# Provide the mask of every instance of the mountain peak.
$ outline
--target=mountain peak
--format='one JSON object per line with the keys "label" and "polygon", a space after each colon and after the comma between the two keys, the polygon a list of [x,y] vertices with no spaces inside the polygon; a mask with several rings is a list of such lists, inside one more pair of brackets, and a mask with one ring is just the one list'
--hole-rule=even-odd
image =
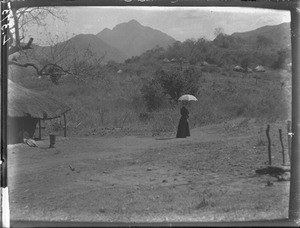
{"label": "mountain peak", "polygon": [[116,25],[111,31],[107,32],[101,32],[96,35],[105,42],[112,46],[117,48],[127,54],[128,57],[137,56],[148,50],[155,48],[158,45],[164,48],[166,48],[175,41],[172,37],[158,30],[140,24],[137,20],[133,19],[132,20]]}
{"label": "mountain peak", "polygon": [[114,27],[113,30],[118,29],[134,29],[138,28],[140,29],[144,27],[144,26],[140,24],[137,20],[133,19],[131,20],[130,21],[119,24]]}
{"label": "mountain peak", "polygon": [[103,32],[110,32],[112,30],[108,28],[106,28],[101,31]]}
{"label": "mountain peak", "polygon": [[112,30],[108,28],[103,29],[102,31],[97,34],[98,38],[100,36],[104,36],[109,35],[109,34]]}
{"label": "mountain peak", "polygon": [[136,25],[141,25],[137,20],[133,19],[128,22],[127,23],[127,24]]}

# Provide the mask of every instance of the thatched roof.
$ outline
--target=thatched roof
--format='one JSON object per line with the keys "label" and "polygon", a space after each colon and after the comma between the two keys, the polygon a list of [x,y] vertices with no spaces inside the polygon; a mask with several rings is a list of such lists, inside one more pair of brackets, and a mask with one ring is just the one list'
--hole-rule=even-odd
{"label": "thatched roof", "polygon": [[255,68],[255,71],[260,72],[264,72],[265,70],[263,66],[259,65]]}
{"label": "thatched roof", "polygon": [[244,70],[241,66],[237,65],[232,69],[235,71],[243,71]]}
{"label": "thatched roof", "polygon": [[209,66],[209,63],[205,61],[202,61],[201,64],[203,66]]}
{"label": "thatched roof", "polygon": [[60,116],[70,110],[70,107],[63,103],[50,96],[41,94],[37,92],[32,91],[19,85],[15,83],[8,79],[8,116],[13,117],[17,117],[30,116],[36,118],[45,119],[49,119],[56,118]]}

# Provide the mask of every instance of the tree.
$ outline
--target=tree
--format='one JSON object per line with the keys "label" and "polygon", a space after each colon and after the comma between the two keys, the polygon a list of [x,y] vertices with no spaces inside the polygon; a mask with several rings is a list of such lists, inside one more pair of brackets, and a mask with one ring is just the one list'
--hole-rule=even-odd
{"label": "tree", "polygon": [[166,52],[166,57],[171,60],[171,59],[176,58],[180,58],[182,55],[181,51],[181,47],[182,43],[179,41],[175,41],[172,46],[171,44],[170,46],[169,46]]}
{"label": "tree", "polygon": [[224,29],[222,27],[218,27],[216,28],[215,28],[214,32],[215,38],[219,36],[220,35],[224,34]]}
{"label": "tree", "polygon": [[[26,50],[33,49],[33,42],[34,38],[30,37],[27,43],[22,42],[25,38],[26,33],[29,26],[37,25],[38,26],[45,26],[44,22],[43,22],[46,17],[50,15],[60,20],[65,20],[65,13],[61,9],[50,7],[19,8],[15,8],[11,7],[10,11],[12,23],[12,25],[9,29],[8,34],[10,40],[8,44],[8,53],[10,56],[18,52],[22,54],[26,54]],[[70,73],[61,66],[54,62],[52,63],[48,63],[42,66],[40,66],[35,63],[31,62],[21,63],[15,58],[9,58],[8,65],[16,65],[22,67],[33,67],[36,71],[39,76],[49,75],[49,73],[58,72],[66,74]]]}
{"label": "tree", "polygon": [[194,67],[188,67],[184,69],[173,68],[169,71],[165,71],[163,70],[157,73],[157,79],[163,89],[164,93],[170,96],[171,100],[176,101],[177,101],[180,96],[185,93],[194,94],[198,93],[199,85],[199,80],[201,76],[201,72],[197,72]]}
{"label": "tree", "polygon": [[194,39],[188,39],[184,41],[181,46],[182,52],[183,57],[189,61],[191,63],[195,62],[193,60],[193,59],[195,51],[196,45],[195,46],[196,42]]}
{"label": "tree", "polygon": [[229,48],[230,44],[232,44],[232,41],[229,36],[223,33],[220,33],[213,41],[218,47],[225,48]]}
{"label": "tree", "polygon": [[10,41],[9,44],[9,55],[14,55],[14,53],[20,53],[21,56],[27,56],[20,61],[16,58],[9,58],[8,65],[15,65],[21,67],[30,67],[34,68],[38,76],[50,76],[51,81],[56,85],[62,75],[72,75],[76,80],[81,82],[90,76],[95,77],[99,75],[99,69],[101,68],[101,64],[105,56],[97,57],[95,53],[88,47],[81,54],[82,58],[78,58],[75,48],[71,46],[67,36],[62,36],[54,35],[48,32],[46,42],[48,46],[45,48],[33,45],[34,38],[30,37],[27,43],[22,42],[28,34],[28,27],[35,25],[41,27],[46,27],[45,20],[48,16],[66,22],[66,12],[61,9],[53,7],[16,8],[11,7],[10,11],[11,13],[12,25],[9,30]]}
{"label": "tree", "polygon": [[288,58],[289,54],[289,50],[287,49],[282,49],[277,52],[278,56],[277,60],[274,62],[272,67],[275,69],[280,69],[285,67],[286,59]]}
{"label": "tree", "polygon": [[145,102],[147,108],[149,112],[156,110],[161,107],[162,103],[163,95],[161,86],[157,80],[153,79],[147,84],[143,85],[142,90],[141,88],[141,93]]}
{"label": "tree", "polygon": [[163,89],[165,94],[168,94],[171,98],[173,100],[177,100],[180,96],[184,88],[184,85],[182,75],[180,71],[180,70],[174,68],[169,71],[166,71],[168,72],[162,70],[158,75],[158,80]]}
{"label": "tree", "polygon": [[273,40],[265,37],[266,36],[260,35],[258,36],[257,37],[257,41],[256,39],[257,47],[259,48],[263,48],[271,46],[273,44]]}
{"label": "tree", "polygon": [[240,66],[241,64],[242,69],[243,68],[246,72],[249,66],[249,58],[248,57],[244,57],[241,61]]}
{"label": "tree", "polygon": [[183,69],[179,67],[174,67],[169,70],[165,70],[161,69],[156,71],[155,76],[152,80],[142,86],[141,93],[146,104],[148,111],[153,111],[159,109],[165,101],[170,103],[177,102],[179,97],[184,94],[196,94],[199,89],[199,80],[201,76],[201,72],[196,70],[196,68],[190,66]]}

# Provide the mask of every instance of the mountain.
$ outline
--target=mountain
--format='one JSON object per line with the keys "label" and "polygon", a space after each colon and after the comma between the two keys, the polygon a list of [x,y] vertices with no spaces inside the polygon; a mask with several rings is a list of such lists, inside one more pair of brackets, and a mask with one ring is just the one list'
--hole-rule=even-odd
{"label": "mountain", "polygon": [[105,55],[104,62],[106,62],[110,60],[113,60],[117,62],[122,62],[126,59],[126,55],[119,50],[114,47],[111,46],[99,38],[95,35],[91,34],[79,34],[65,42],[58,44],[57,47],[58,49],[63,48],[66,44],[67,41],[67,45],[69,52],[71,52],[76,53],[76,57],[83,58],[81,57],[85,58],[84,54],[88,47],[94,54],[95,52],[96,57],[99,58]]}
{"label": "mountain", "polygon": [[165,48],[174,43],[175,39],[168,35],[158,30],[145,26],[141,25],[138,21],[134,20],[129,21],[129,22],[116,25],[112,30],[107,28],[95,35],[110,45],[120,50],[127,55],[128,59],[129,57],[142,55],[141,54],[146,51],[152,49],[158,46]]}
{"label": "mountain", "polygon": [[[52,47],[48,46],[41,46],[33,45],[33,49],[28,50],[27,58],[29,58],[30,62],[36,62],[37,60],[45,62],[49,59],[48,62],[56,62],[60,65],[67,65],[75,59],[80,61],[85,60],[92,56],[98,59],[105,56],[102,63],[106,63],[110,60],[113,60],[117,62],[123,62],[127,58],[125,54],[121,51],[111,46],[99,38],[95,35],[91,34],[80,34],[73,37],[66,41],[57,44]],[[26,62],[26,59],[24,57],[19,61]],[[87,54],[87,49],[91,51]]]}
{"label": "mountain", "polygon": [[246,42],[250,44],[256,44],[258,36],[262,36],[264,37],[268,40],[272,40],[272,41],[276,46],[281,47],[290,47],[291,43],[291,37],[290,33],[291,31],[290,27],[290,23],[281,23],[283,24],[268,26],[264,26],[254,30],[246,32],[239,33],[239,32],[234,33],[230,36],[235,37],[239,37],[243,39]]}

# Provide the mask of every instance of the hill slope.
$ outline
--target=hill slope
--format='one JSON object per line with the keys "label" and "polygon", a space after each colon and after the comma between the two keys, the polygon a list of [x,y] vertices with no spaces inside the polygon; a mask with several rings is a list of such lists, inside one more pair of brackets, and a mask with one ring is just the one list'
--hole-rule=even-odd
{"label": "hill slope", "polygon": [[157,45],[161,47],[165,48],[174,43],[175,39],[168,35],[158,30],[145,26],[141,25],[140,23],[135,20],[131,20],[130,22],[124,23],[119,24],[111,30],[106,28],[97,34],[96,35],[101,39],[113,47],[115,47],[127,54],[128,59],[133,56],[137,56],[148,50],[155,48]]}
{"label": "hill slope", "polygon": [[239,37],[246,41],[247,43],[251,44],[255,44],[257,41],[257,37],[259,36],[263,36],[268,39],[272,40],[274,44],[279,47],[290,47],[291,43],[290,32],[290,23],[282,23],[282,24],[270,26],[265,26],[258,28],[258,29],[246,32],[239,33],[239,32],[234,33],[230,36],[235,37]]}
{"label": "hill slope", "polygon": [[[57,44],[52,47],[48,46],[40,46],[34,45],[33,49],[27,51],[27,62],[29,57],[30,62],[48,62],[57,63],[61,65],[67,64],[71,62],[75,59],[80,61],[85,60],[92,56],[98,59],[104,56],[103,63],[105,63],[111,60],[118,62],[123,62],[126,58],[125,54],[121,51],[111,46],[96,36],[92,34],[80,34],[73,37],[66,41]],[[22,59],[21,62],[25,62],[25,59]],[[87,55],[87,50],[91,51]]]}
{"label": "hill slope", "polygon": [[[94,54],[95,52],[96,57],[100,57],[105,55],[104,62],[106,62],[110,60],[113,60],[117,62],[123,62],[126,58],[125,54],[121,51],[111,46],[96,36],[92,34],[81,34],[74,37],[67,41],[66,42],[68,42],[68,49],[73,50],[77,53],[78,53],[78,57],[84,57],[83,55],[86,49],[89,48]],[[64,42],[57,45],[58,48],[62,47],[66,44]]]}

